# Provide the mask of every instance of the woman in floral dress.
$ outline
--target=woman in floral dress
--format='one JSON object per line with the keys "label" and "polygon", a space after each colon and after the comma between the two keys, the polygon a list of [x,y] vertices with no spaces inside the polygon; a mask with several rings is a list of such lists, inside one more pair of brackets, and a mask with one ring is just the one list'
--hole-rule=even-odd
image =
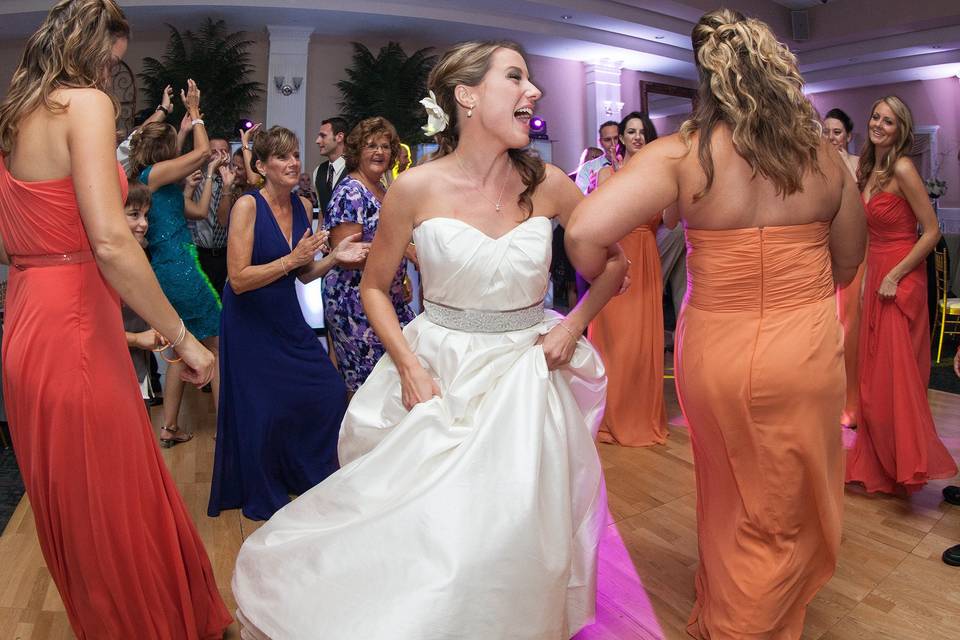
{"label": "woman in floral dress", "polygon": [[[371,242],[377,230],[381,203],[385,193],[382,177],[399,153],[399,138],[393,125],[384,118],[374,117],[361,121],[348,135],[345,145],[346,170],[348,174],[338,185],[334,191],[324,217],[325,226],[329,229],[332,246],[349,235],[360,232],[364,242]],[[384,353],[384,348],[369,324],[360,299],[359,288],[364,266],[363,262],[334,266],[324,278],[323,285],[326,324],[331,332],[339,369],[351,394],[359,388]],[[405,325],[415,317],[407,303],[403,280],[407,265],[405,259],[399,267],[391,288],[391,296],[400,324]]]}

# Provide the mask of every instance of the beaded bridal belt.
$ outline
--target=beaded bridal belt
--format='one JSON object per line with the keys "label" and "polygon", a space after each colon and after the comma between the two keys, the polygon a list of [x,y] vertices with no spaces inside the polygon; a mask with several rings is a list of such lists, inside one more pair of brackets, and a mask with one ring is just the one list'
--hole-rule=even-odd
{"label": "beaded bridal belt", "polygon": [[70,253],[31,255],[9,255],[10,265],[19,270],[23,270],[36,267],[47,267],[90,262],[95,260],[91,250],[81,250],[81,251]]}
{"label": "beaded bridal belt", "polygon": [[449,329],[475,333],[501,333],[528,329],[542,322],[544,318],[544,306],[542,302],[520,309],[500,311],[461,309],[440,304],[424,299],[424,311],[427,317],[431,322]]}

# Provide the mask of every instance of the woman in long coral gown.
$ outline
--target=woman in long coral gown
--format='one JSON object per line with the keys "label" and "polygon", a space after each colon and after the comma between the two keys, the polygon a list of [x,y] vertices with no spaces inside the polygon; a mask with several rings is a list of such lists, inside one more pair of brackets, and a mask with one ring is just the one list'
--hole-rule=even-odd
{"label": "woman in long coral gown", "polygon": [[[844,361],[846,377],[846,402],[841,418],[841,423],[846,426],[855,428],[858,422],[859,404],[858,348],[860,329],[862,287],[865,263],[861,263],[854,278],[847,286],[837,288],[837,302],[838,316],[844,331]],[[824,134],[830,144],[836,149],[852,176],[856,179],[859,157],[849,154],[847,150],[850,142],[854,123],[847,114],[836,107],[829,111],[824,119]]]}
{"label": "woman in long coral gown", "polygon": [[[598,441],[629,446],[645,446],[665,443],[667,435],[663,380],[664,340],[661,269],[655,234],[661,220],[659,213],[621,240],[621,247],[630,261],[628,273],[632,283],[630,290],[610,301],[589,325],[588,338],[601,354],[608,377],[607,402],[598,437]],[[625,164],[646,144],[657,138],[656,130],[645,113],[633,112],[623,118],[618,126]],[[614,172],[613,167],[604,167],[597,178],[601,186]]]}
{"label": "woman in long coral gown", "polygon": [[[846,481],[863,483],[868,491],[914,493],[930,479],[953,477],[957,472],[957,466],[938,436],[927,399],[931,362],[925,259],[940,237],[935,215],[920,177],[907,154],[912,143],[912,117],[908,107],[896,96],[887,96],[874,104],[868,128],[869,138],[861,162],[860,175],[866,206],[869,235],[859,349],[860,397],[860,419],[855,441],[847,457]],[[918,221],[924,230],[918,239]]]}
{"label": "woman in long coral gown", "polygon": [[[212,374],[213,358],[183,326],[162,294],[143,253],[124,221],[122,201],[127,184],[114,156],[114,112],[111,100],[94,86],[75,88],[102,76],[103,66],[126,50],[128,28],[122,13],[112,1],[64,0],[31,40],[0,110],[0,235],[11,265],[3,343],[3,383],[11,432],[46,564],[62,598],[73,631],[80,640],[143,638],[170,640],[219,639],[231,620],[217,589],[206,553],[157,447],[126,345],[118,295],[176,346],[188,367],[189,382],[204,384]],[[63,65],[53,84],[40,79],[54,61],[41,69],[34,63],[52,51],[59,51]],[[46,110],[42,96],[70,105],[60,113]],[[72,47],[80,23],[91,42]],[[96,51],[112,39],[114,48]]]}
{"label": "woman in long coral gown", "polygon": [[795,59],[763,23],[723,8],[703,16],[693,31],[693,46],[702,81],[700,106],[678,134],[655,141],[577,208],[567,236],[568,250],[588,269],[602,265],[602,247],[674,202],[686,229],[689,291],[678,323],[676,362],[678,394],[690,429],[697,482],[697,517],[700,562],[696,576],[696,601],[686,631],[703,640],[796,640],[802,636],[806,606],[834,571],[840,544],[843,487],[841,434],[838,425],[844,397],[842,334],[836,315],[834,281],[848,283],[862,259],[865,236],[863,214],[853,179],[821,135],[812,105],[804,97]]}

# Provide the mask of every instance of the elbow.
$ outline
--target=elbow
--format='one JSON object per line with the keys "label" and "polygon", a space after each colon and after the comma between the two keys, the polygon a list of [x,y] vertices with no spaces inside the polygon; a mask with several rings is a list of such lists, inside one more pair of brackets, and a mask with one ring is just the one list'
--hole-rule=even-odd
{"label": "elbow", "polygon": [[117,263],[125,253],[128,244],[125,239],[118,235],[92,241],[92,250],[98,264],[108,267]]}

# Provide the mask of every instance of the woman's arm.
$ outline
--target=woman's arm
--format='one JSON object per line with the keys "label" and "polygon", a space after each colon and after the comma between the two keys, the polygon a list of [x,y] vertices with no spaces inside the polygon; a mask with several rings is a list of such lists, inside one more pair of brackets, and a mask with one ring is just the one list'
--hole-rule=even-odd
{"label": "woman's arm", "polygon": [[262,123],[257,123],[248,129],[244,130],[240,129],[241,149],[246,175],[248,185],[257,188],[261,188],[265,181],[264,177],[254,170],[253,155],[251,145],[251,141],[256,132],[261,128]]}
{"label": "woman's arm", "polygon": [[[357,233],[346,237],[336,244],[331,243],[332,247],[328,254],[320,260],[315,260],[300,268],[298,275],[298,279],[305,284],[323,276],[332,268],[340,264],[362,262],[366,257],[370,245],[361,241],[362,233]],[[308,199],[301,196],[300,199],[306,211],[310,211],[307,207],[310,203]]]}
{"label": "woman's arm", "polygon": [[429,188],[429,176],[422,177],[412,169],[401,174],[388,191],[381,208],[379,226],[373,241],[360,284],[360,295],[368,320],[397,368],[401,379],[402,401],[408,410],[418,403],[426,401],[440,393],[436,383],[424,368],[404,338],[390,293],[392,283],[411,238],[417,205],[422,202],[425,190]]}
{"label": "woman's arm", "polygon": [[[834,280],[838,286],[843,287],[852,281],[860,264],[863,260],[866,241],[866,225],[862,201],[855,181],[841,156],[836,170],[842,181],[841,204],[831,223],[829,242]],[[832,162],[837,163],[836,154],[824,146],[820,153],[820,158],[830,158]]]}
{"label": "woman's arm", "polygon": [[227,228],[229,223],[229,214],[232,207],[232,193],[236,177],[236,173],[231,163],[229,161],[220,166],[218,170],[220,174],[222,182],[220,198],[216,214],[217,223],[222,227]]}
{"label": "woman's arm", "polygon": [[[332,214],[324,218],[334,224],[330,228],[330,243],[332,247],[337,247],[347,238],[363,232],[362,222],[365,216],[362,206],[364,201],[358,190],[350,184],[337,189],[327,208]],[[337,265],[341,270],[362,270],[365,266],[365,260]]]}
{"label": "woman's arm", "polygon": [[[70,90],[70,104],[67,112],[68,124],[67,143],[69,148],[72,178],[81,217],[99,268],[107,281],[133,310],[170,342],[176,342],[182,328],[182,321],[162,292],[143,250],[130,231],[125,221],[114,149],[114,115],[113,104],[106,94],[94,89]],[[176,349],[188,366],[183,379],[195,384],[205,384],[213,374],[214,358],[188,331]]]}
{"label": "woman's arm", "polygon": [[[589,323],[610,299],[619,292],[627,272],[627,259],[615,242],[611,247],[605,249],[607,258],[600,274],[595,277],[588,292],[560,324],[552,329],[542,340],[549,370],[556,369],[568,363],[573,354],[578,340]],[[548,164],[546,179],[541,187],[548,196],[553,210],[557,211],[560,224],[566,227],[574,210],[585,198],[573,182],[556,167]]]}
{"label": "woman's arm", "polygon": [[[151,170],[148,179],[148,185],[153,192],[165,185],[178,182],[194,171],[202,167],[210,156],[208,135],[202,121],[197,123],[192,127],[194,147],[192,151],[174,158],[156,163]],[[183,97],[187,112],[193,122],[200,119],[199,104],[200,92],[193,80],[188,80],[188,91]]]}
{"label": "woman's arm", "polygon": [[598,186],[604,183],[612,176],[614,172],[611,165],[607,165],[600,169],[597,176],[597,186]]}
{"label": "woman's arm", "polygon": [[581,201],[574,211],[566,228],[565,241],[568,256],[579,273],[589,281],[597,277],[606,269],[610,257],[608,249],[638,226],[645,223],[677,201],[679,193],[677,181],[677,168],[680,160],[686,153],[686,147],[675,134],[657,140],[641,148],[635,156],[612,176],[603,186]]}
{"label": "woman's arm", "polygon": [[127,346],[133,348],[150,351],[160,346],[163,339],[157,331],[152,328],[142,332],[133,332],[125,331]]}
{"label": "woman's arm", "polygon": [[240,197],[232,209],[227,246],[227,263],[230,286],[236,294],[241,294],[267,285],[312,262],[315,254],[320,251],[327,238],[326,233],[312,234],[309,227],[290,253],[268,263],[257,265],[251,265],[256,214],[256,203],[253,196]]}
{"label": "woman's arm", "polygon": [[203,187],[199,201],[194,201],[192,197],[186,197],[185,201],[184,214],[187,219],[198,220],[202,220],[208,218],[210,206],[212,199],[214,178],[220,165],[226,160],[229,154],[216,153],[212,157],[206,168],[203,178]]}
{"label": "woman's arm", "polygon": [[901,157],[895,163],[894,174],[901,192],[909,204],[922,228],[922,234],[907,255],[886,274],[879,289],[879,296],[890,299],[895,296],[898,283],[907,274],[914,270],[929,254],[936,246],[941,236],[937,219],[922,181],[912,162],[907,157]]}

